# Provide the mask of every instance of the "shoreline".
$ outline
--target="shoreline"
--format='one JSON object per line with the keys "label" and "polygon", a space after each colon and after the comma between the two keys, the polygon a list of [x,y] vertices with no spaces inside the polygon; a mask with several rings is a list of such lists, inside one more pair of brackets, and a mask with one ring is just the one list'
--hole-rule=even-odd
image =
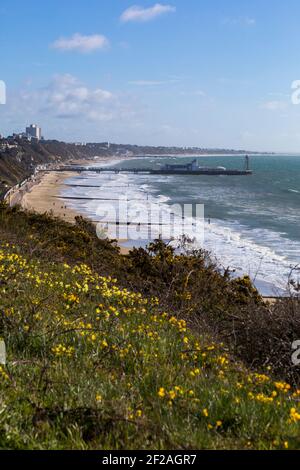
{"label": "shoreline", "polygon": [[68,178],[72,176],[72,173],[64,172],[50,172],[44,171],[38,174],[37,179],[32,186],[26,189],[21,196],[20,204],[22,208],[35,212],[42,213],[51,213],[53,216],[58,217],[68,222],[75,223],[75,217],[80,214],[68,207],[65,202],[60,196],[60,191],[64,185],[64,181]]}
{"label": "shoreline", "polygon": [[[74,173],[66,171],[49,171],[45,169],[36,174],[30,181],[13,193],[11,200],[12,205],[20,204],[22,208],[39,213],[48,213],[65,221],[71,223],[75,223],[75,217],[80,216],[89,218],[74,206],[69,204],[63,196],[63,189],[67,187],[65,183],[68,178],[74,177]],[[132,157],[122,157],[118,156],[110,157],[96,157],[89,159],[81,160],[80,164],[89,166],[94,162],[107,165],[132,159]],[[117,241],[121,254],[125,255],[129,253],[132,247],[128,245],[128,240],[118,239]],[[274,296],[268,288],[263,297],[266,298],[281,298],[279,294]],[[73,163],[78,164],[79,160],[72,160],[67,163]],[[106,235],[109,239],[109,234]]]}
{"label": "shoreline", "polygon": [[[74,172],[66,172],[42,170],[22,187],[16,190],[11,197],[10,201],[10,205],[20,205],[23,209],[43,214],[48,213],[69,223],[75,223],[75,218],[79,216],[84,216],[80,212],[69,207],[61,194],[63,188],[67,179],[74,176]],[[104,158],[100,157],[87,160],[77,160],[75,164],[90,165],[93,161],[102,162],[108,164],[122,160],[119,157]],[[121,254],[126,255],[130,250],[122,245],[123,240],[117,240]],[[75,163],[72,159],[69,164]]]}

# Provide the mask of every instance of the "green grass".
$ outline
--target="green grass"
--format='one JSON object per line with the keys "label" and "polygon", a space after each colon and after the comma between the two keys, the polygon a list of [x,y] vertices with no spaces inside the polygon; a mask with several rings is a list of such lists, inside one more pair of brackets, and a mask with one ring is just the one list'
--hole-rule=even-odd
{"label": "green grass", "polygon": [[276,382],[268,372],[257,374],[231,358],[224,345],[214,343],[207,334],[189,330],[185,322],[165,311],[156,297],[151,298],[119,287],[117,280],[101,276],[85,264],[79,263],[72,265],[24,256],[17,247],[7,244],[0,249],[0,336],[5,340],[8,354],[7,365],[0,369],[0,448],[7,449],[256,449],[300,448],[298,400],[300,393],[283,382]]}

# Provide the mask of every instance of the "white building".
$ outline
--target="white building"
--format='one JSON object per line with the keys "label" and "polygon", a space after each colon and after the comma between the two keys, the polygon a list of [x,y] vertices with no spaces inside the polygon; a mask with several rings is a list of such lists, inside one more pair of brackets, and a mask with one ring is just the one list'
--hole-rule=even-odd
{"label": "white building", "polygon": [[42,132],[41,128],[34,124],[31,124],[30,126],[26,128],[26,135],[29,137],[34,138],[38,140],[40,140],[42,136]]}

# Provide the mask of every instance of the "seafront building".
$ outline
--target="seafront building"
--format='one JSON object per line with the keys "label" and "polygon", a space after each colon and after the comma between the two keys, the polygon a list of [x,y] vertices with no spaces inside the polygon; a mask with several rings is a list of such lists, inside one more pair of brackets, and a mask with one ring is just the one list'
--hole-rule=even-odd
{"label": "seafront building", "polygon": [[196,171],[198,168],[197,161],[196,159],[191,162],[186,164],[167,164],[163,166],[163,170],[168,171]]}
{"label": "seafront building", "polygon": [[42,129],[36,125],[35,124],[32,124],[28,127],[26,127],[26,133],[27,137],[39,140],[41,140],[42,136]]}

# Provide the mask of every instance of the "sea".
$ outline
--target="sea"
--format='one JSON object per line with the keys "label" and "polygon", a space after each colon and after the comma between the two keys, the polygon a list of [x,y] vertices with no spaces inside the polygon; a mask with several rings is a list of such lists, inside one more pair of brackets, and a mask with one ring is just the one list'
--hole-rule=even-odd
{"label": "sea", "polygon": [[[249,275],[260,292],[266,296],[284,296],[288,291],[291,279],[298,283],[299,277],[300,253],[300,155],[275,155],[251,155],[250,162],[253,176],[229,176],[157,175],[126,173],[103,173],[85,172],[67,179],[61,195],[69,206],[94,221],[101,222],[101,226],[112,236],[116,230],[121,232],[117,238],[122,239],[124,246],[144,246],[151,240],[160,236],[167,241],[181,237],[184,230],[195,248],[202,248],[209,251],[221,270],[229,268],[234,276]],[[196,158],[199,166],[243,169],[245,164],[245,156],[161,157],[142,157],[105,164],[119,168],[158,168],[166,163],[177,164],[184,164]],[[176,211],[173,207],[186,208],[194,207],[193,211],[185,216],[184,212]],[[195,216],[202,220],[202,225],[194,224]],[[92,166],[105,166],[96,159]],[[185,217],[189,222],[183,226],[182,221]],[[153,213],[149,218],[149,207]]]}

